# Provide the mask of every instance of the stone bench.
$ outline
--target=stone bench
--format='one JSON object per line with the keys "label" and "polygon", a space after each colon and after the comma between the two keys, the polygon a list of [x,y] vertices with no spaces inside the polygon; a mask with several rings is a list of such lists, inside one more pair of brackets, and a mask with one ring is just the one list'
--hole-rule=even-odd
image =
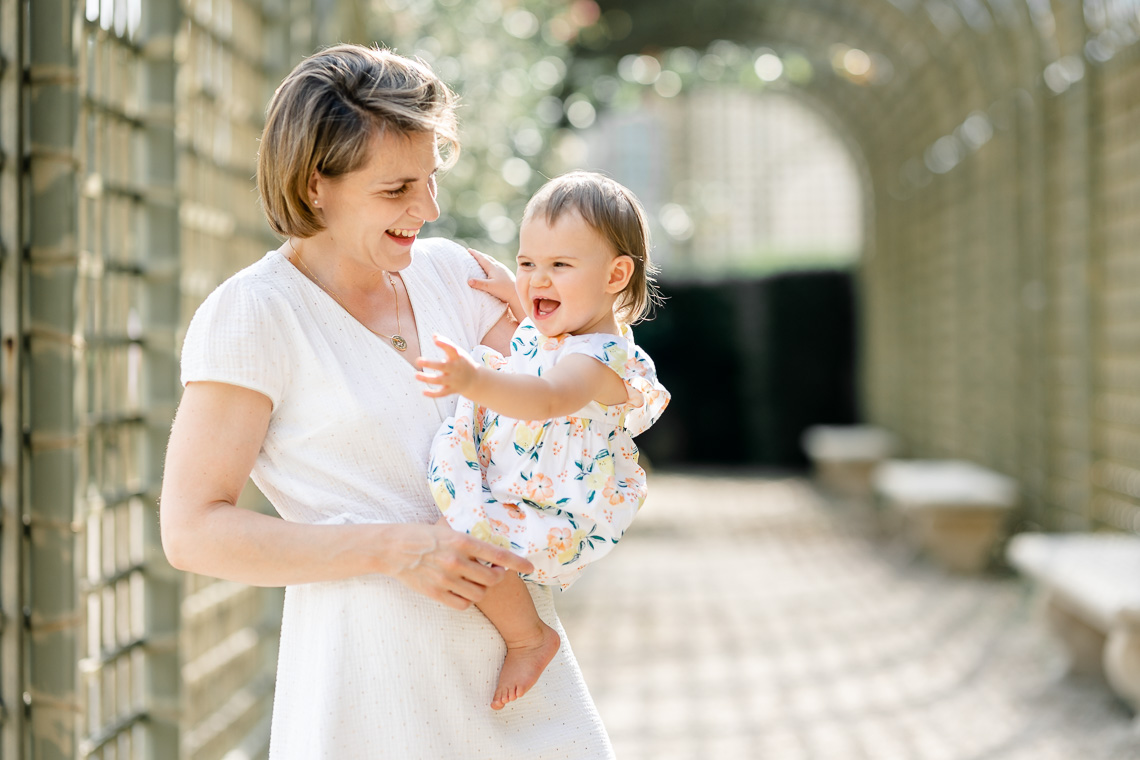
{"label": "stone bench", "polygon": [[1140,713],[1140,535],[1118,533],[1077,533],[1055,534],[1028,533],[1015,536],[1006,550],[1008,559],[1020,572],[1047,590],[1046,610],[1050,626],[1064,643],[1069,654],[1073,672],[1103,676],[1114,692]]}
{"label": "stone bench", "polygon": [[895,437],[890,433],[878,427],[857,425],[845,426],[820,426],[809,427],[803,434],[801,442],[804,450],[812,463],[817,481],[826,489],[845,496],[864,497],[871,495],[871,477],[878,465],[891,456],[896,447]]}
{"label": "stone bench", "polygon": [[895,517],[905,536],[914,544],[948,569],[959,572],[977,572],[985,568],[997,542],[1002,535],[1005,522],[1018,501],[1018,488],[1014,480],[969,462],[953,460],[889,460],[878,467],[873,476],[873,489],[878,502]]}

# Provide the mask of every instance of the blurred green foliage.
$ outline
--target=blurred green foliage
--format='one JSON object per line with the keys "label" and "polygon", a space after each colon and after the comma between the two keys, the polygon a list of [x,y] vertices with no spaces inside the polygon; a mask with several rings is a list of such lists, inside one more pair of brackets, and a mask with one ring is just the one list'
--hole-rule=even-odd
{"label": "blurred green foliage", "polygon": [[629,54],[652,53],[674,47],[691,47],[702,48],[717,40],[725,40],[748,44],[754,42],[759,30],[763,29],[768,10],[765,3],[754,0],[597,0],[602,29],[594,34],[581,36],[574,48],[576,55],[589,56],[595,54],[618,57]]}
{"label": "blurred green foliage", "polygon": [[563,100],[571,42],[598,17],[564,2],[552,0],[435,0],[357,0],[356,9],[340,22],[354,42],[383,45],[424,60],[460,95],[462,153],[458,164],[441,178],[439,199],[443,217],[431,226],[431,234],[454,239],[507,260],[513,260],[518,222],[527,198],[548,178],[564,170],[563,143],[570,132],[565,128]]}
{"label": "blurred green foliage", "polygon": [[[657,4],[646,0],[433,0],[354,0],[336,5],[340,17],[323,25],[335,39],[387,46],[425,60],[460,94],[462,154],[459,163],[440,181],[441,220],[433,224],[431,234],[452,238],[509,261],[514,257],[518,222],[527,199],[546,179],[581,164],[581,140],[573,133],[592,124],[599,110],[636,110],[646,97],[672,97],[691,86],[712,81],[763,87],[754,70],[755,50],[723,40],[745,27],[757,28],[763,12],[744,0]],[[702,52],[672,45],[710,45]]]}

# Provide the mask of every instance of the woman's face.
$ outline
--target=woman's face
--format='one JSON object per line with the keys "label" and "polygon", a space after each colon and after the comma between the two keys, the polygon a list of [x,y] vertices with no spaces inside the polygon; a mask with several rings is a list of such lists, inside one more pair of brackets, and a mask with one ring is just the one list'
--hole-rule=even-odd
{"label": "woman's face", "polygon": [[349,256],[357,262],[390,271],[398,271],[410,265],[412,245],[424,223],[439,218],[439,208],[436,202],[436,175],[439,159],[435,135],[431,133],[400,133],[389,131],[373,137],[368,157],[360,169],[333,179],[315,174],[309,185],[311,199],[323,213],[326,229],[319,234],[333,244],[337,253]]}

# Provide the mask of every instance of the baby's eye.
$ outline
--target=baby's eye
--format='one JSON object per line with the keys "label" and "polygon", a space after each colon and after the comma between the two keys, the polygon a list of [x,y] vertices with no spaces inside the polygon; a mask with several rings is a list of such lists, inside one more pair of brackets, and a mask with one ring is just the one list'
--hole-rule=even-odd
{"label": "baby's eye", "polygon": [[557,267],[569,267],[570,265],[569,263],[563,262],[555,262],[554,266]]}
{"label": "baby's eye", "polygon": [[518,262],[517,264],[518,268],[523,269],[529,268],[533,267],[533,263],[529,262]]}

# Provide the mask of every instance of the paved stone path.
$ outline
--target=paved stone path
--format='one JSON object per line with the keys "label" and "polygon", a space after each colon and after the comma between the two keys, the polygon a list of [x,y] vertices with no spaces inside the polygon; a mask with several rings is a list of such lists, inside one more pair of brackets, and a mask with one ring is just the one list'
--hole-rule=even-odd
{"label": "paved stone path", "polygon": [[1066,677],[1062,653],[1042,625],[1035,596],[1015,577],[951,577],[870,533],[852,511],[823,503],[806,481],[795,479],[654,473],[649,503],[621,545],[557,600],[562,619],[621,760],[717,759],[808,760],[1140,760],[1140,729],[1103,686]]}

